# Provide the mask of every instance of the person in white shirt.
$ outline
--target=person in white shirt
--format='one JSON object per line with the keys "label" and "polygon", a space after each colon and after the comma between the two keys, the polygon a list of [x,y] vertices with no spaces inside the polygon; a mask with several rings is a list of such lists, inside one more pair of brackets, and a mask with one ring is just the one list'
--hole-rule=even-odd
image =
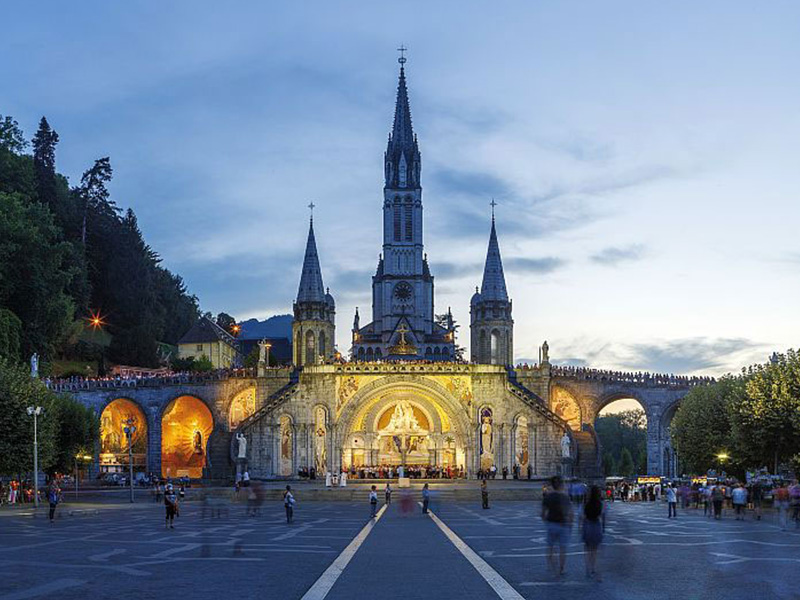
{"label": "person in white shirt", "polygon": [[732,498],[732,503],[734,507],[736,516],[736,520],[744,520],[747,501],[747,491],[741,484],[737,484],[737,486],[733,489],[731,494]]}
{"label": "person in white shirt", "polygon": [[666,497],[668,504],[668,518],[677,517],[676,508],[677,510],[677,495],[674,487],[669,483],[666,489]]}
{"label": "person in white shirt", "polygon": [[377,514],[377,507],[378,499],[376,486],[372,484],[371,489],[369,496],[370,510],[370,518],[375,518]]}

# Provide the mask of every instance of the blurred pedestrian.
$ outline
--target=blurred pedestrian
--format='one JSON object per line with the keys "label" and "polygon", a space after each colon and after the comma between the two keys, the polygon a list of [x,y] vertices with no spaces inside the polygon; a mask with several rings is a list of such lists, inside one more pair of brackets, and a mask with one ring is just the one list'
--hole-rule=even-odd
{"label": "blurred pedestrian", "polygon": [[173,484],[167,484],[165,488],[164,496],[165,510],[166,514],[165,519],[165,528],[174,529],[174,519],[178,512],[178,501],[173,488]]}
{"label": "blurred pedestrian", "polygon": [[600,580],[596,570],[597,553],[602,540],[605,527],[605,509],[600,489],[595,485],[590,487],[588,499],[584,506],[583,513],[582,534],[585,547],[586,573],[587,577],[594,577]]}
{"label": "blurred pedestrian", "polygon": [[745,512],[747,500],[747,491],[741,484],[737,484],[732,490],[731,494],[733,506],[735,510],[736,520],[745,520]]}
{"label": "blurred pedestrian", "polygon": [[385,488],[384,492],[385,496],[385,504],[387,505],[391,504],[392,491],[393,491],[389,482],[387,482]]}
{"label": "blurred pedestrian", "polygon": [[287,484],[283,497],[286,515],[287,523],[291,524],[293,521],[293,512],[295,504],[295,499],[291,491],[291,486]]}
{"label": "blurred pedestrian", "polygon": [[666,497],[668,505],[668,518],[678,517],[676,512],[677,504],[677,496],[676,491],[672,484],[668,484],[666,491]]}
{"label": "blurred pedestrian", "polygon": [[481,491],[482,507],[484,509],[489,509],[489,495],[488,491],[487,482],[484,478],[481,482],[480,491]]}
{"label": "blurred pedestrian", "polygon": [[56,509],[62,498],[62,493],[55,480],[53,480],[50,485],[47,494],[49,505],[49,517],[50,523],[53,523]]}
{"label": "blurred pedestrian", "polygon": [[714,518],[718,520],[721,519],[722,513],[722,508],[724,497],[724,493],[719,483],[715,483],[711,490],[711,500],[714,514]]}
{"label": "blurred pedestrian", "polygon": [[[553,476],[550,481],[552,490],[543,497],[542,504],[542,517],[545,522],[547,530],[548,562],[552,570],[561,576],[565,575],[566,557],[566,549],[571,531],[572,516],[572,503],[563,489],[563,481],[560,476]],[[557,545],[559,549],[559,559],[556,563],[555,550]]]}
{"label": "blurred pedestrian", "polygon": [[774,503],[778,513],[779,521],[782,531],[787,529],[788,514],[790,495],[788,488],[785,483],[782,482],[778,488],[774,493]]}
{"label": "blurred pedestrian", "polygon": [[376,485],[372,485],[371,490],[369,494],[370,512],[370,518],[375,518],[377,514],[377,505],[378,501]]}
{"label": "blurred pedestrian", "polygon": [[430,495],[429,484],[425,483],[422,490],[422,514],[428,514],[428,510],[430,499]]}

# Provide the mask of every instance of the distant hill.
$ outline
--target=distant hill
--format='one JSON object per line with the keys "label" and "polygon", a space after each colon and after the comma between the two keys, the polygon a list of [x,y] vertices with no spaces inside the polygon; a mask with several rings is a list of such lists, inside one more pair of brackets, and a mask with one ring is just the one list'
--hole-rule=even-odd
{"label": "distant hill", "polygon": [[284,315],[277,315],[261,321],[254,318],[239,323],[241,327],[241,331],[238,337],[241,339],[284,338],[291,340],[291,331],[293,319],[293,315],[288,314]]}

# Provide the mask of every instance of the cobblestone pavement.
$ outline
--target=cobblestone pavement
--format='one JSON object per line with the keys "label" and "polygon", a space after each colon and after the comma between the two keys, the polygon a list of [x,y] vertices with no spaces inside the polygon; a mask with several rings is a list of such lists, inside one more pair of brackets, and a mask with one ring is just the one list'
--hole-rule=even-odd
{"label": "cobblestone pavement", "polygon": [[264,506],[259,516],[246,516],[243,505],[234,505],[220,516],[203,513],[200,505],[185,504],[173,531],[164,528],[162,507],[151,504],[63,507],[55,524],[48,523],[42,510],[34,519],[31,510],[0,511],[0,573],[4,574],[0,600],[46,597],[64,599],[189,597],[193,599],[241,597],[246,598],[332,598],[499,598],[728,598],[750,593],[759,598],[800,598],[800,530],[781,531],[771,516],[762,521],[737,522],[730,516],[715,522],[692,510],[680,512],[677,519],[667,519],[664,504],[610,504],[606,535],[598,564],[602,582],[584,577],[583,550],[576,527],[572,533],[566,577],[556,578],[547,571],[545,537],[537,502],[499,502],[482,511],[478,502],[437,502],[435,495],[431,508],[439,519],[421,515],[417,505],[406,515],[395,502],[373,526],[369,524],[367,503],[313,502],[298,505],[295,524],[286,525],[281,504]]}

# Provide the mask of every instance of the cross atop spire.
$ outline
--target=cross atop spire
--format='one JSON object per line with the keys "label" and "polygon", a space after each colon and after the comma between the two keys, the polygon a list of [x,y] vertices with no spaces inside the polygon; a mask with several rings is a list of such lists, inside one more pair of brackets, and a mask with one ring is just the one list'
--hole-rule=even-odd
{"label": "cross atop spire", "polygon": [[406,48],[402,44],[398,50],[400,56],[398,60],[400,66],[394,118],[385,156],[386,171],[385,176],[387,188],[409,188],[413,189],[419,187],[419,178],[421,166],[421,159],[415,134],[413,130],[408,92],[404,67],[407,60],[405,56]]}
{"label": "cross atop spire", "polygon": [[308,208],[310,209],[310,218],[313,223],[313,213],[314,209],[316,206],[313,201],[308,204]]}
{"label": "cross atop spire", "polygon": [[405,53],[408,49],[401,44],[401,46],[397,49],[400,54],[400,58],[398,59],[398,63],[402,65],[403,65],[408,61],[405,57]]}
{"label": "cross atop spire", "polygon": [[497,203],[492,199],[492,208],[493,212],[489,243],[480,293],[482,300],[491,300],[508,301],[508,297],[500,252],[496,231],[494,216],[494,207]]}
{"label": "cross atop spire", "polygon": [[[310,224],[300,282],[297,297],[297,303],[308,302],[325,302],[325,289],[323,283],[313,226],[313,216]],[[309,206],[313,206],[313,201]]]}

